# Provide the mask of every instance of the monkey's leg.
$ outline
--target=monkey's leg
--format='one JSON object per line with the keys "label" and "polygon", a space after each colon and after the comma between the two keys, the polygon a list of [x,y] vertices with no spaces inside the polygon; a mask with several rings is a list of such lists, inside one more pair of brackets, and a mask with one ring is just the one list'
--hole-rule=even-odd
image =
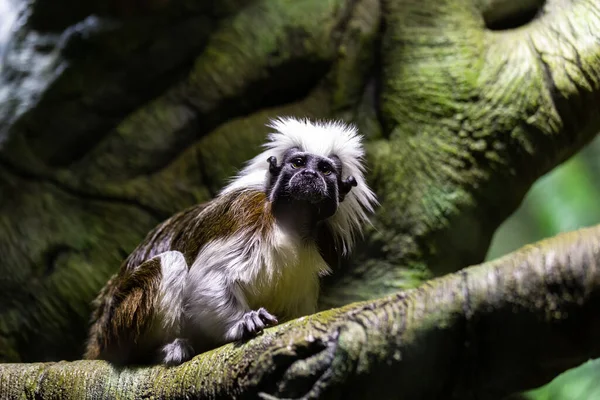
{"label": "monkey's leg", "polygon": [[161,335],[165,344],[161,347],[159,356],[162,362],[169,365],[177,365],[188,360],[194,355],[194,351],[189,342],[186,338],[182,338],[184,304],[184,292],[186,281],[188,277],[188,266],[182,253],[175,251],[169,251],[156,256],[160,259],[162,276],[158,292],[157,313],[158,321],[162,330]]}
{"label": "monkey's leg", "polygon": [[86,358],[107,360],[119,364],[153,361],[157,347],[167,353],[161,357],[161,361],[178,362],[190,356],[191,352],[185,341],[177,340],[181,334],[183,291],[188,269],[183,254],[172,251],[160,254],[144,262],[131,271],[124,271],[111,279],[99,296],[86,352]]}

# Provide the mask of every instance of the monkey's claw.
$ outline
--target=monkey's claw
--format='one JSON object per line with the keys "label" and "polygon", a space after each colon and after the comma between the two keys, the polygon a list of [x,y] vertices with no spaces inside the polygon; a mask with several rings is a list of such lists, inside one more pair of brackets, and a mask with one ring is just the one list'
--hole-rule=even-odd
{"label": "monkey's claw", "polygon": [[278,322],[277,318],[271,314],[261,307],[260,309],[251,311],[246,313],[243,317],[241,322],[242,333],[242,337],[251,337],[262,331],[265,327],[276,325]]}

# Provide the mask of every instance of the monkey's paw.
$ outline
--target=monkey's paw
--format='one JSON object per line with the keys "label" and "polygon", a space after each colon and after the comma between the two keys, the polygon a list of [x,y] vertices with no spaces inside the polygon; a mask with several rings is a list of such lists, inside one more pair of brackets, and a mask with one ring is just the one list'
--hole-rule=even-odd
{"label": "monkey's paw", "polygon": [[162,361],[165,364],[173,366],[178,365],[192,358],[194,354],[194,350],[186,339],[177,338],[173,341],[169,343],[162,347],[161,351]]}
{"label": "monkey's paw", "polygon": [[248,338],[254,336],[265,328],[269,326],[275,326],[278,322],[277,318],[271,314],[261,307],[257,310],[253,310],[244,314],[241,321],[238,323],[240,332],[242,338]]}

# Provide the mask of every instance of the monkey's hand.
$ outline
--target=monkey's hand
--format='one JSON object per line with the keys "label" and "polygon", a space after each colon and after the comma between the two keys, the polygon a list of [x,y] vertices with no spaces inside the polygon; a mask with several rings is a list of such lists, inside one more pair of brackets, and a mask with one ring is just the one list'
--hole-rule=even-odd
{"label": "monkey's hand", "polygon": [[253,310],[244,314],[244,315],[234,328],[238,333],[240,338],[251,338],[267,327],[276,325],[278,322],[277,318],[261,307],[257,310]]}

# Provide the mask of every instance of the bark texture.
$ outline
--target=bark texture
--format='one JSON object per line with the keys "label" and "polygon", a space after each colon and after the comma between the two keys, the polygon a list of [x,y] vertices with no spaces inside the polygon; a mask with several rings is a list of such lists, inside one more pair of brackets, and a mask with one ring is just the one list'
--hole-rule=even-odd
{"label": "bark texture", "polygon": [[[265,122],[276,115],[340,118],[356,123],[368,140],[369,181],[383,203],[353,260],[324,283],[322,309],[385,296],[482,261],[495,228],[515,209],[534,180],[579,150],[600,129],[600,8],[595,0],[532,0],[513,2],[506,0],[264,0],[184,1],[152,0],[89,2],[32,0],[17,3],[23,8],[11,40],[5,48],[0,78],[0,348],[0,360],[12,363],[80,358],[92,299],[123,259],[155,224],[184,207],[209,199],[244,161],[255,155],[266,134]],[[204,394],[232,394],[236,385],[272,393],[308,393],[318,380],[312,374],[311,354],[332,359],[329,340],[306,342],[302,326],[310,320],[323,337],[347,338],[344,345],[359,352],[378,345],[381,365],[391,362],[394,381],[401,375],[408,394],[418,371],[397,363],[393,337],[377,321],[361,334],[345,336],[337,327],[353,308],[343,308],[287,325],[245,346],[216,351],[179,370],[150,369],[118,371],[100,363],[3,365],[1,390],[37,390],[64,390],[61,382],[71,382],[74,391],[97,390],[109,396],[130,387],[148,393],[188,388],[189,380],[203,383]],[[427,319],[418,329],[431,330],[426,347],[414,345],[413,350],[424,357],[464,357],[447,341],[443,322]],[[529,332],[499,324],[515,316],[492,306],[488,317],[498,325],[492,332],[526,343]],[[362,362],[338,371],[357,371],[365,382],[376,382],[377,370]],[[584,302],[564,319],[566,326],[589,323]],[[459,373],[445,360],[422,388],[435,392],[434,376]],[[268,351],[278,331],[292,350],[280,357]],[[465,377],[443,380],[446,390],[468,393]],[[272,368],[270,378],[250,369],[257,353]],[[435,297],[437,308],[452,315],[453,295]],[[535,367],[529,369],[532,379],[506,388],[518,389],[543,382]],[[413,309],[430,310],[432,299],[415,295],[411,301]],[[583,344],[569,359],[577,361],[596,353]],[[403,295],[354,307],[402,303]],[[518,363],[520,352],[504,352],[517,358],[502,364],[507,375]],[[341,377],[335,389],[345,393],[355,382]],[[522,318],[522,322],[549,327],[553,321]],[[546,357],[561,360],[561,349],[546,348]],[[277,365],[299,365],[288,373],[290,385]],[[511,291],[486,300],[510,302]],[[545,298],[570,286],[547,287]],[[367,331],[375,338],[372,345],[362,340]],[[222,367],[205,367],[214,356]],[[567,365],[549,368],[545,379]],[[560,252],[545,246],[548,258]],[[491,352],[480,362],[494,364]],[[385,314],[393,326],[395,313]],[[450,282],[461,274],[437,282]],[[378,384],[368,390],[385,390]]]}

